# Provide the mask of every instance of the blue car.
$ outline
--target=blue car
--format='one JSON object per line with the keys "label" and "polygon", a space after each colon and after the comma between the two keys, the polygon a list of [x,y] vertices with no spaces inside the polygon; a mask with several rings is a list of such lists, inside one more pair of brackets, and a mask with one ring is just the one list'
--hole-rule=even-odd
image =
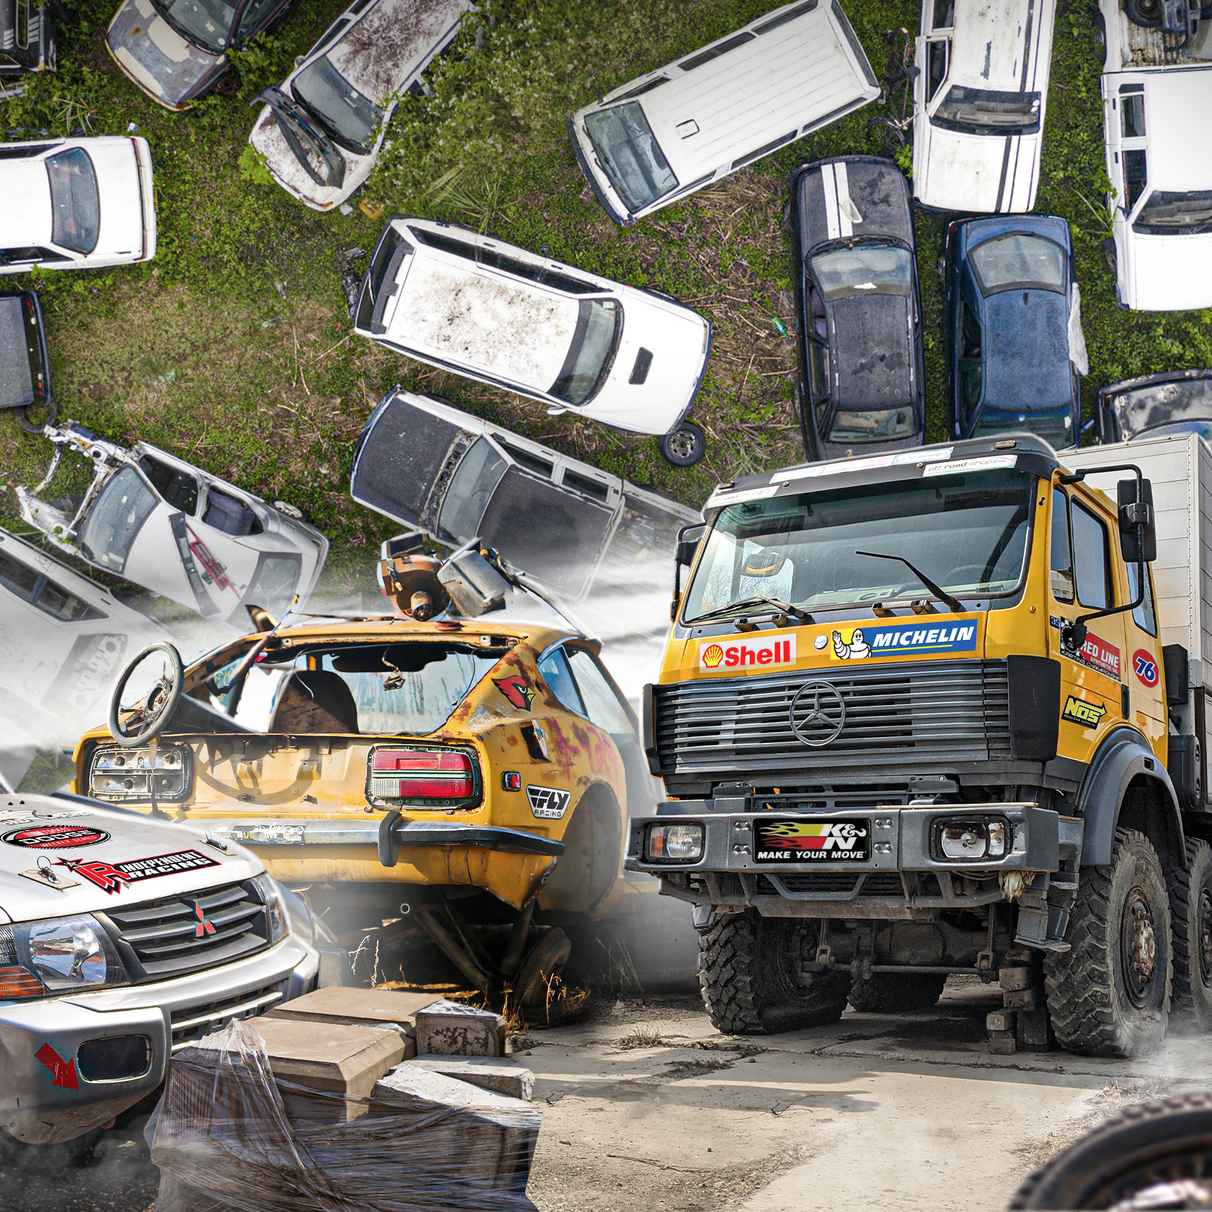
{"label": "blue car", "polygon": [[1033,432],[1059,450],[1078,444],[1081,420],[1080,378],[1086,369],[1086,353],[1080,325],[1080,304],[1068,226],[1064,219],[1049,216],[1017,215],[955,222],[948,227],[946,248],[944,322],[949,348],[948,429],[953,438],[964,439],[1017,431]]}

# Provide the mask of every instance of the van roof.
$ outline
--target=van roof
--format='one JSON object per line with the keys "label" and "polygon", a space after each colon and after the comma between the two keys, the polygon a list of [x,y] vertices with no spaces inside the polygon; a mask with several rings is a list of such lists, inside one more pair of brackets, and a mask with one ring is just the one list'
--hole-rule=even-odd
{"label": "van roof", "polygon": [[966,87],[1008,92],[1030,91],[1030,82],[1034,77],[1026,60],[1030,40],[1028,32],[1038,0],[998,0],[981,4],[957,4],[951,58],[950,81]]}
{"label": "van roof", "polygon": [[[871,99],[879,92],[853,64],[830,5],[823,4],[764,35],[757,35],[744,44],[672,78],[669,83],[637,98],[681,186],[752,151],[756,126],[788,136],[861,98]],[[693,121],[698,132],[684,136],[678,127]]]}

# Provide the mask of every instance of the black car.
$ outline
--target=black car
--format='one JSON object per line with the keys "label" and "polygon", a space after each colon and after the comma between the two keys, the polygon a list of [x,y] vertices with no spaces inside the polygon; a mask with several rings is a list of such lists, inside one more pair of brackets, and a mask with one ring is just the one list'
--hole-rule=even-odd
{"label": "black car", "polygon": [[909,185],[893,161],[867,156],[845,156],[801,166],[792,174],[789,218],[793,242],[799,335],[800,382],[797,388],[797,405],[806,449],[811,458],[833,458],[853,452],[912,447],[923,442],[925,411],[921,306]]}
{"label": "black car", "polygon": [[1103,443],[1130,441],[1138,438],[1171,436],[1193,432],[1212,443],[1212,370],[1193,369],[1143,376],[1105,387],[1099,391],[1096,418],[1098,440]]}
{"label": "black car", "polygon": [[41,432],[43,425],[55,422],[55,412],[51,397],[49,363],[41,312],[36,294],[26,291],[0,292],[0,410],[14,410],[19,423],[30,432]]}
{"label": "black car", "polygon": [[22,78],[29,72],[54,70],[56,62],[56,29],[62,10],[56,0],[0,0],[0,99],[18,94],[22,88]]}

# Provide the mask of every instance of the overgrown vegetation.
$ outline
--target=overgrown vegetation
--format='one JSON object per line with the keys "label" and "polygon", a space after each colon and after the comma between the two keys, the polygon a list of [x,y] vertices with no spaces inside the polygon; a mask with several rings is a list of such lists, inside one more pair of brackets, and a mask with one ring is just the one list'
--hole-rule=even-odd
{"label": "overgrown vegetation", "polygon": [[[58,74],[36,79],[25,96],[0,104],[0,123],[7,138],[136,130],[151,141],[157,185],[160,249],[151,266],[102,272],[30,275],[44,302],[60,409],[109,437],[158,443],[269,498],[291,499],[334,539],[330,583],[336,594],[371,589],[370,548],[391,526],[348,500],[347,479],[354,441],[372,405],[395,382],[431,393],[695,505],[720,478],[803,458],[791,402],[793,302],[788,246],[779,228],[788,175],[798,162],[839,153],[896,153],[872,106],[627,230],[616,228],[595,203],[571,155],[564,119],[587,99],[684,53],[773,7],[768,0],[484,0],[448,54],[429,73],[430,94],[402,104],[388,134],[385,156],[349,215],[315,215],[272,184],[246,142],[256,112],[248,104],[262,87],[283,77],[349,0],[304,0],[281,26],[243,52],[217,92],[182,115],[160,109],[120,75],[104,51],[103,34],[112,9],[77,0],[61,43]],[[667,466],[652,441],[632,438],[413,364],[352,336],[339,276],[342,251],[371,248],[382,223],[363,212],[451,218],[631,284],[656,286],[704,312],[716,326],[712,362],[693,415],[710,435],[707,460],[689,473]],[[1072,226],[1091,363],[1086,412],[1099,385],[1130,375],[1212,363],[1210,313],[1147,314],[1119,311],[1097,244],[1107,231],[1095,0],[1061,0],[1037,211],[1062,214]],[[946,220],[940,216],[918,217],[926,321],[929,439],[942,438],[944,371],[937,264]],[[918,24],[918,0],[847,0],[847,9],[877,73],[900,51],[894,28]],[[46,445],[6,424],[0,430],[4,487],[41,474]]]}

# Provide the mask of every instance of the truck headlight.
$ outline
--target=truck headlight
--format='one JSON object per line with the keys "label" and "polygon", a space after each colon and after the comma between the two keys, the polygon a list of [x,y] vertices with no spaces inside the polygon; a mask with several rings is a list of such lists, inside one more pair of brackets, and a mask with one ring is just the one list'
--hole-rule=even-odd
{"label": "truck headlight", "polygon": [[266,873],[255,878],[252,882],[257,888],[266,908],[270,943],[275,944],[290,934],[290,924],[286,903],[281,890],[276,881]]}
{"label": "truck headlight", "polygon": [[89,772],[89,795],[104,801],[113,802],[179,802],[186,798],[190,789],[192,757],[189,749],[182,746],[130,748],[107,746],[96,749],[92,759]]}
{"label": "truck headlight", "polygon": [[36,998],[129,984],[129,976],[110,936],[91,914],[66,917],[0,927],[0,999]]}
{"label": "truck headlight", "polygon": [[935,824],[936,850],[943,858],[954,861],[999,860],[1007,855],[1010,830],[1008,822],[999,818],[941,820]]}
{"label": "truck headlight", "polygon": [[655,824],[649,827],[646,842],[646,859],[652,862],[693,862],[702,858],[704,832],[701,823]]}

